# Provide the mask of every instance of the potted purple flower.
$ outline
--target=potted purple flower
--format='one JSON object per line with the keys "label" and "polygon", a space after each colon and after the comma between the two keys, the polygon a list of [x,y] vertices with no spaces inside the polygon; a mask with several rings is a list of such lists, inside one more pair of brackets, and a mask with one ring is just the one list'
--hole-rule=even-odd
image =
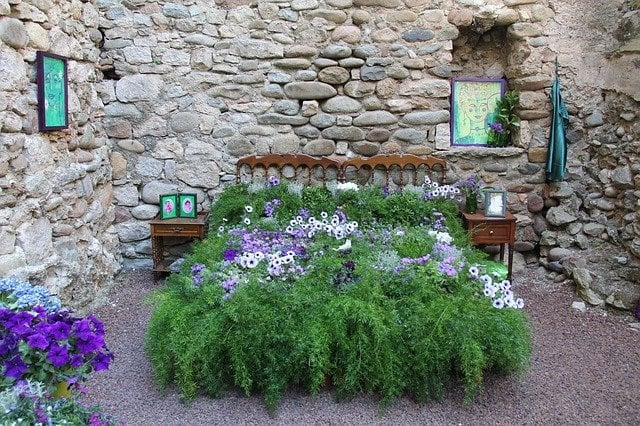
{"label": "potted purple flower", "polygon": [[113,356],[104,343],[104,324],[93,315],[82,318],[72,316],[69,311],[47,312],[42,306],[36,306],[29,310],[14,311],[7,308],[0,308],[0,364],[2,368],[2,387],[10,386],[18,380],[29,379],[45,383],[53,390],[57,387],[59,391],[68,390],[73,385],[87,378],[91,372],[108,369]]}
{"label": "potted purple flower", "polygon": [[456,186],[460,189],[460,191],[465,197],[465,211],[469,213],[475,213],[477,210],[478,200],[478,196],[482,187],[485,185],[477,176],[473,175],[468,178],[457,182]]}

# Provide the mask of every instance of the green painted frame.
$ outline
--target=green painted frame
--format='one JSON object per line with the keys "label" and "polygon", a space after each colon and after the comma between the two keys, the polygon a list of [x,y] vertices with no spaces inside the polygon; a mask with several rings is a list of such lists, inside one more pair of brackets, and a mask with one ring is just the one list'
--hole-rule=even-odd
{"label": "green painted frame", "polygon": [[36,51],[36,70],[39,130],[42,132],[59,130],[68,128],[69,124],[68,115],[68,79],[67,58],[48,52]]}

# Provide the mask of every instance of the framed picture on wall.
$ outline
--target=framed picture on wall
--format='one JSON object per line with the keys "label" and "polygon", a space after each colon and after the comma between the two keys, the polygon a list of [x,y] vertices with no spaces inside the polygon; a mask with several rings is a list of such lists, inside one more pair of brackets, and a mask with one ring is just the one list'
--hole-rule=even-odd
{"label": "framed picture on wall", "polygon": [[459,146],[471,146],[475,145],[486,146],[489,138],[489,125],[493,123],[497,114],[497,103],[506,91],[506,82],[502,79],[474,78],[454,78],[452,82],[451,109],[451,144]]}
{"label": "framed picture on wall", "polygon": [[68,87],[67,58],[47,52],[38,51],[36,55],[36,69],[39,129],[41,132],[58,130],[68,128]]}
{"label": "framed picture on wall", "polygon": [[490,217],[506,217],[506,191],[502,189],[489,189],[487,190],[483,190],[484,198],[485,216]]}
{"label": "framed picture on wall", "polygon": [[160,215],[161,219],[167,219],[174,218],[178,217],[178,209],[179,211],[178,203],[178,194],[165,194],[160,196]]}
{"label": "framed picture on wall", "polygon": [[197,194],[190,194],[186,193],[184,194],[179,194],[178,198],[179,202],[179,217],[190,218],[195,218],[197,215],[197,203],[196,205],[197,198]]}

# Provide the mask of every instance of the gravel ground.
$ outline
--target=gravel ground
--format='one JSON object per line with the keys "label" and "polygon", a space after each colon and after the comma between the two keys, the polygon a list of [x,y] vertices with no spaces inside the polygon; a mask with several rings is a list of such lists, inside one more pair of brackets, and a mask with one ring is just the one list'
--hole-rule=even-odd
{"label": "gravel ground", "polygon": [[110,371],[95,374],[87,386],[90,392],[89,401],[100,404],[105,411],[129,425],[276,424],[587,424],[640,424],[640,333],[628,326],[634,319],[630,316],[614,315],[590,308],[583,314],[569,307],[576,298],[569,285],[552,283],[536,275],[536,271],[529,269],[515,279],[514,286],[517,294],[524,297],[534,336],[534,348],[530,370],[521,378],[488,377],[482,394],[472,405],[463,406],[461,392],[455,388],[449,391],[443,401],[418,405],[407,398],[398,399],[384,414],[379,414],[376,398],[359,397],[347,402],[335,403],[329,390],[311,397],[298,390],[290,390],[282,401],[275,417],[269,416],[260,397],[247,397],[233,393],[219,399],[199,398],[189,405],[181,403],[176,389],[170,389],[163,395],[156,388],[149,363],[143,352],[143,343],[150,310],[144,302],[146,296],[156,288],[149,271],[128,271],[109,295],[110,304],[95,311],[106,324],[108,345],[117,356]]}

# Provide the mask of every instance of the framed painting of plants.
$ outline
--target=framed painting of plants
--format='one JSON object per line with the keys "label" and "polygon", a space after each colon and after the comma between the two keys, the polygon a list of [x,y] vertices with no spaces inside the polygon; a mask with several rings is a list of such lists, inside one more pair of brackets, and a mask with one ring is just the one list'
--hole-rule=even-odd
{"label": "framed painting of plants", "polygon": [[504,79],[473,78],[457,78],[452,80],[451,111],[452,115],[451,124],[451,144],[461,146],[477,145],[484,146],[488,145],[490,124],[494,122],[497,114],[497,105],[505,92],[506,84]]}
{"label": "framed painting of plants", "polygon": [[39,129],[41,132],[58,130],[68,128],[68,81],[67,58],[48,52],[38,51],[36,57],[36,69]]}
{"label": "framed painting of plants", "polygon": [[165,194],[160,196],[160,215],[161,219],[167,219],[174,218],[178,217],[178,194]]}

